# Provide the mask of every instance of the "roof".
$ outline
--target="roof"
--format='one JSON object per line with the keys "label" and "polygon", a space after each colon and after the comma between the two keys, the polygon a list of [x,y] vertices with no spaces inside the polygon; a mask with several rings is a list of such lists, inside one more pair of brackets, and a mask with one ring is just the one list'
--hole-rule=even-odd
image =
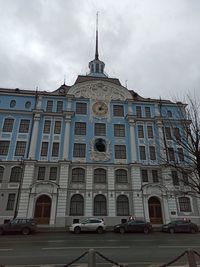
{"label": "roof", "polygon": [[121,84],[119,80],[120,79],[113,78],[101,77],[87,76],[79,75],[76,80],[74,84],[83,83],[81,82],[89,81],[100,80],[110,82],[115,84],[121,86]]}

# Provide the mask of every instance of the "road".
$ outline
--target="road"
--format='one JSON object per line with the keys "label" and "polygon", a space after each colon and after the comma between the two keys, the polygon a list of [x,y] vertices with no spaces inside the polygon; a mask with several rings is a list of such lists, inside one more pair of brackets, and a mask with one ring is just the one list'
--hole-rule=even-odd
{"label": "road", "polygon": [[[0,236],[0,264],[9,265],[21,265],[58,264],[64,265],[76,258],[89,249],[93,248],[101,253],[108,258],[116,262],[129,265],[130,266],[148,266],[155,263],[156,264],[166,263],[180,254],[185,250],[189,248],[200,252],[200,233],[196,234],[171,234],[155,232],[147,235],[143,234],[126,234],[122,235],[113,233],[95,234],[97,233],[83,233],[79,235],[68,233],[57,233],[38,233],[30,236],[10,235]],[[102,267],[104,265],[105,261],[99,257],[97,257],[97,263],[101,263]],[[87,256],[78,261],[80,263],[85,263],[88,261]],[[184,258],[178,263],[185,263]]]}

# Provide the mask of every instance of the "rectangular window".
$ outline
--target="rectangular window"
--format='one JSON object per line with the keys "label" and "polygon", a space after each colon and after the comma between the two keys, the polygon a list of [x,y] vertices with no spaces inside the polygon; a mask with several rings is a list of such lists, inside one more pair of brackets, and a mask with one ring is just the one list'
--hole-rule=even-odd
{"label": "rectangular window", "polygon": [[7,117],[4,121],[3,130],[3,132],[12,132],[14,123],[14,119],[8,118]]}
{"label": "rectangular window", "polygon": [[14,210],[15,199],[15,195],[16,194],[12,193],[8,195],[8,198],[6,210]]}
{"label": "rectangular window", "polygon": [[126,159],[126,146],[124,145],[115,145],[115,158],[118,159]]}
{"label": "rectangular window", "polygon": [[58,157],[59,153],[59,144],[60,143],[54,142],[52,148],[52,157]]}
{"label": "rectangular window", "polygon": [[148,138],[153,138],[153,127],[150,125],[148,125],[147,128],[147,132]]}
{"label": "rectangular window", "polygon": [[179,180],[177,171],[172,171],[172,178],[173,184],[174,186],[179,185]]}
{"label": "rectangular window", "polygon": [[149,146],[150,158],[150,160],[156,160],[156,154],[155,147],[153,146]]}
{"label": "rectangular window", "polygon": [[148,171],[146,169],[142,169],[144,170],[141,170],[142,182],[148,182]]}
{"label": "rectangular window", "polygon": [[124,115],[124,106],[122,105],[113,105],[113,116],[118,116],[123,117]]}
{"label": "rectangular window", "polygon": [[83,115],[87,114],[87,103],[82,103],[78,102],[77,104],[76,102],[76,113],[78,114],[82,114]]}
{"label": "rectangular window", "polygon": [[19,132],[22,133],[28,133],[29,131],[30,120],[22,119],[20,122]]}
{"label": "rectangular window", "polygon": [[190,212],[192,211],[191,207],[190,198],[186,197],[180,197],[179,200],[180,211],[183,212]]}
{"label": "rectangular window", "polygon": [[104,123],[95,123],[95,136],[105,136],[106,134],[106,124]]}
{"label": "rectangular window", "polygon": [[172,138],[171,131],[170,127],[165,127],[165,132],[166,138],[167,140],[171,140]]}
{"label": "rectangular window", "polygon": [[48,112],[52,112],[53,110],[53,101],[52,100],[48,100],[47,102],[46,111]]}
{"label": "rectangular window", "polygon": [[144,138],[144,132],[143,125],[138,125],[138,138]]}
{"label": "rectangular window", "polygon": [[152,170],[152,175],[153,183],[158,183],[159,182],[158,175],[158,171],[156,170]]}
{"label": "rectangular window", "polygon": [[181,139],[180,132],[179,128],[175,127],[177,128],[174,128],[174,135],[176,139],[176,140],[180,140]]}
{"label": "rectangular window", "polygon": [[0,166],[0,183],[2,183],[3,179],[4,171],[4,167]]}
{"label": "rectangular window", "polygon": [[45,167],[39,167],[38,170],[38,175],[37,179],[40,180],[44,180],[45,178]]}
{"label": "rectangular window", "polygon": [[123,124],[114,124],[114,136],[117,137],[125,137],[125,125]]}
{"label": "rectangular window", "polygon": [[169,161],[175,161],[175,156],[174,149],[172,148],[168,148],[168,151]]}
{"label": "rectangular window", "polygon": [[48,133],[49,134],[50,133],[51,125],[51,120],[45,120],[44,125],[43,133],[46,133],[44,134]]}
{"label": "rectangular window", "polygon": [[57,178],[57,167],[51,167],[50,169],[49,180],[56,180]]}
{"label": "rectangular window", "polygon": [[151,116],[151,112],[150,107],[145,107],[145,117],[150,118]]}
{"label": "rectangular window", "polygon": [[136,106],[136,116],[137,118],[141,118],[142,117],[142,113],[141,106]]}
{"label": "rectangular window", "polygon": [[0,141],[0,155],[7,155],[8,153],[10,142],[11,141]]}
{"label": "rectangular window", "polygon": [[55,121],[54,130],[54,134],[60,134],[61,130],[61,121]]}
{"label": "rectangular window", "polygon": [[48,154],[48,142],[42,142],[41,152],[41,156],[47,156]]}
{"label": "rectangular window", "polygon": [[57,101],[57,106],[56,110],[59,114],[60,113],[63,111],[63,101]]}
{"label": "rectangular window", "polygon": [[24,141],[17,141],[15,152],[15,156],[24,156],[25,154],[26,146],[26,142]]}
{"label": "rectangular window", "polygon": [[145,146],[139,146],[140,156],[141,161],[142,160],[146,160],[146,155]]}
{"label": "rectangular window", "polygon": [[84,122],[75,122],[75,135],[86,135],[86,123]]}
{"label": "rectangular window", "polygon": [[177,149],[178,151],[178,156],[180,161],[184,161],[184,157],[183,148],[179,148]]}
{"label": "rectangular window", "polygon": [[85,156],[86,150],[86,146],[85,144],[75,143],[74,145],[73,156],[76,157],[80,157],[84,158]]}

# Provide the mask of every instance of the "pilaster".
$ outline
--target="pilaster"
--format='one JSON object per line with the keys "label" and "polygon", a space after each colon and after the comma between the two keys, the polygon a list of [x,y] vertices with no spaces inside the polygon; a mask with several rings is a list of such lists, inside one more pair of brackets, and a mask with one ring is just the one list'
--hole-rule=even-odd
{"label": "pilaster", "polygon": [[93,183],[93,167],[91,166],[87,166],[86,175],[86,187],[87,189],[85,197],[85,216],[92,216],[93,212],[93,197],[92,193]]}
{"label": "pilaster", "polygon": [[37,141],[39,128],[40,114],[35,114],[33,124],[33,128],[31,137],[31,141],[29,153],[29,158],[31,159],[35,159],[35,154],[37,145]]}
{"label": "pilaster", "polygon": [[114,189],[115,189],[115,182],[114,167],[108,167],[108,176],[107,174],[108,180],[108,200],[107,198],[108,204],[108,208],[109,214],[107,215],[111,216],[115,216],[116,214],[116,205]]}

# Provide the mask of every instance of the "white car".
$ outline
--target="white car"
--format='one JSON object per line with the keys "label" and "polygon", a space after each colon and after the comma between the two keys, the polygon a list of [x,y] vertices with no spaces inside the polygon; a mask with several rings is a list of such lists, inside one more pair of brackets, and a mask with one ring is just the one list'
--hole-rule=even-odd
{"label": "white car", "polygon": [[100,234],[104,232],[106,228],[106,227],[105,223],[103,219],[95,218],[88,218],[90,219],[86,219],[79,223],[75,223],[73,224],[69,227],[69,231],[78,234],[83,231],[94,231]]}

